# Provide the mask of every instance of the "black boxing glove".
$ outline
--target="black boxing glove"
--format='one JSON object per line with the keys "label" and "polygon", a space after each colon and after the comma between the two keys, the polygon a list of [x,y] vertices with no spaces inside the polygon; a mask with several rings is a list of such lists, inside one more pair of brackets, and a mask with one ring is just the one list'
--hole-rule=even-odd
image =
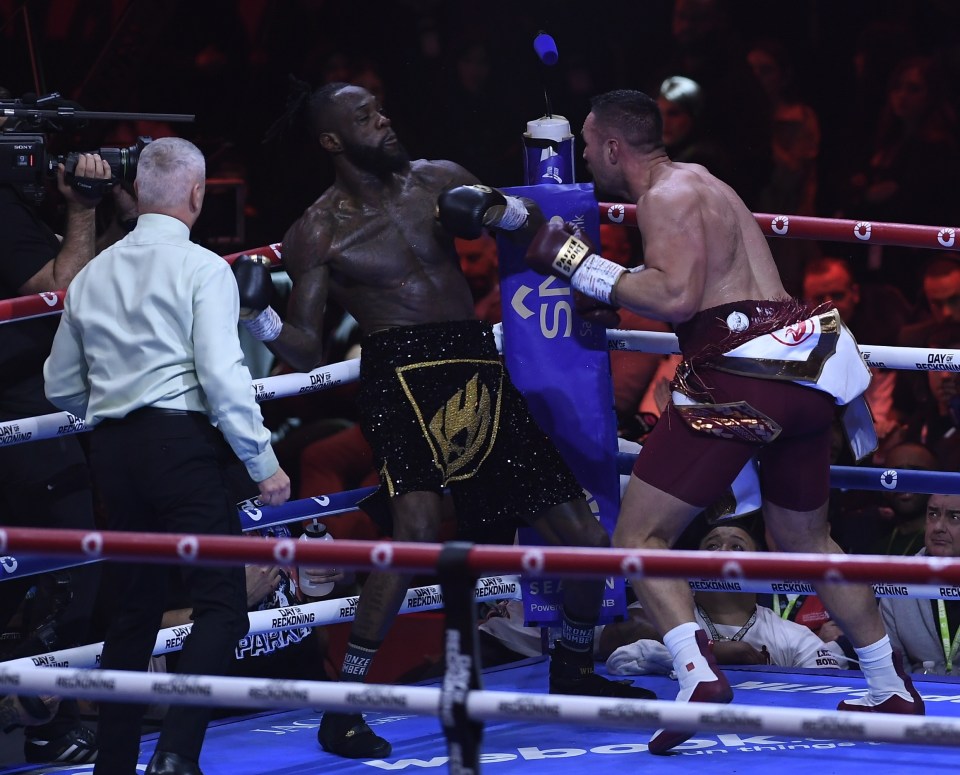
{"label": "black boxing glove", "polygon": [[604,326],[606,328],[618,328],[621,322],[617,307],[592,298],[574,289],[573,294],[574,309],[581,317],[589,322]]}
{"label": "black boxing glove", "polygon": [[279,336],[282,325],[282,320],[269,304],[273,288],[270,272],[270,261],[259,255],[241,255],[232,263],[232,271],[237,282],[240,302],[240,320],[253,337],[262,341],[272,341]]}
{"label": "black boxing glove", "polygon": [[555,276],[568,281],[574,289],[589,297],[609,305],[613,304],[613,289],[621,275],[628,270],[621,266],[600,256],[582,231],[572,224],[564,223],[559,217],[555,216],[540,228],[529,245],[525,258],[528,265],[540,274]]}
{"label": "black boxing glove", "polygon": [[452,188],[440,193],[437,204],[437,216],[445,230],[454,236],[466,239],[475,239],[481,237],[483,227],[497,228],[507,231],[515,231],[523,228],[528,223],[531,205],[535,207],[533,201],[507,195],[496,189],[482,185],[466,185]]}

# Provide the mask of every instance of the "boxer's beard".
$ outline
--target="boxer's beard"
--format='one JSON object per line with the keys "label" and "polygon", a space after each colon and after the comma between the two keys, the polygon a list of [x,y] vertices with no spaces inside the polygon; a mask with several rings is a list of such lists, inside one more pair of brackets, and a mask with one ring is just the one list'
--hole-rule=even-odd
{"label": "boxer's beard", "polygon": [[626,201],[620,193],[605,185],[604,182],[593,177],[594,189],[594,193],[595,199],[599,202],[617,202]]}
{"label": "boxer's beard", "polygon": [[375,146],[366,146],[343,140],[345,157],[355,166],[364,171],[372,173],[381,178],[389,177],[392,173],[401,171],[407,167],[410,161],[409,155],[403,146],[397,141],[392,149],[386,147],[385,142]]}

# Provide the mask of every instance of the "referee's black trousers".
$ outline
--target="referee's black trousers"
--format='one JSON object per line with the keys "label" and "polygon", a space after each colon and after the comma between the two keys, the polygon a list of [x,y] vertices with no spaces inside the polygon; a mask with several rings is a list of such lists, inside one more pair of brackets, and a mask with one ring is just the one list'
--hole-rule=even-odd
{"label": "referee's black trousers", "polygon": [[[229,495],[226,472],[237,458],[204,413],[172,413],[150,408],[136,411],[121,420],[103,422],[94,429],[91,441],[91,465],[111,530],[178,533],[240,535],[240,524],[236,506]],[[177,672],[188,674],[225,674],[238,641],[248,631],[244,566],[194,566],[184,563],[179,566],[193,612],[193,628],[183,645]],[[164,611],[169,564],[108,564],[104,579],[116,601],[107,631],[101,662],[103,669],[146,671]],[[100,748],[94,772],[105,774],[134,772],[139,752],[141,725],[145,704],[100,703],[98,732]],[[179,705],[173,691],[156,750],[175,753],[191,761],[198,761],[211,710],[207,707]],[[192,688],[186,684],[177,690],[189,694]]]}

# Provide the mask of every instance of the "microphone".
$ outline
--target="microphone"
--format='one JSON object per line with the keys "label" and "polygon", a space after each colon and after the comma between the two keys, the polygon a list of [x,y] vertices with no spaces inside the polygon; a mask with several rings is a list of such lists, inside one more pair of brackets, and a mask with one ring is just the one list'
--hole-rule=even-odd
{"label": "microphone", "polygon": [[536,53],[541,62],[548,66],[552,66],[556,64],[558,60],[558,52],[556,44],[553,38],[545,32],[541,31],[536,37],[533,42],[533,46]]}

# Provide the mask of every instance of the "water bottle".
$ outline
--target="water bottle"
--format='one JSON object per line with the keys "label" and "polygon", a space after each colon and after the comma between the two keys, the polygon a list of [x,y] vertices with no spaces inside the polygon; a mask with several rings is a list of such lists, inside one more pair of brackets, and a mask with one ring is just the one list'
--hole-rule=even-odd
{"label": "water bottle", "polygon": [[[319,598],[329,595],[335,586],[335,582],[329,582],[317,584],[310,583],[305,572],[310,566],[301,566],[299,574],[299,587],[303,594],[310,597]],[[305,529],[299,540],[321,540],[330,541],[334,540],[328,531],[326,525],[315,518]],[[316,570],[315,565],[311,568]]]}
{"label": "water bottle", "polygon": [[548,183],[565,184],[575,183],[574,137],[570,130],[569,121],[563,116],[555,114],[527,122],[527,131],[522,135],[525,150],[524,177],[524,185],[536,185]]}

